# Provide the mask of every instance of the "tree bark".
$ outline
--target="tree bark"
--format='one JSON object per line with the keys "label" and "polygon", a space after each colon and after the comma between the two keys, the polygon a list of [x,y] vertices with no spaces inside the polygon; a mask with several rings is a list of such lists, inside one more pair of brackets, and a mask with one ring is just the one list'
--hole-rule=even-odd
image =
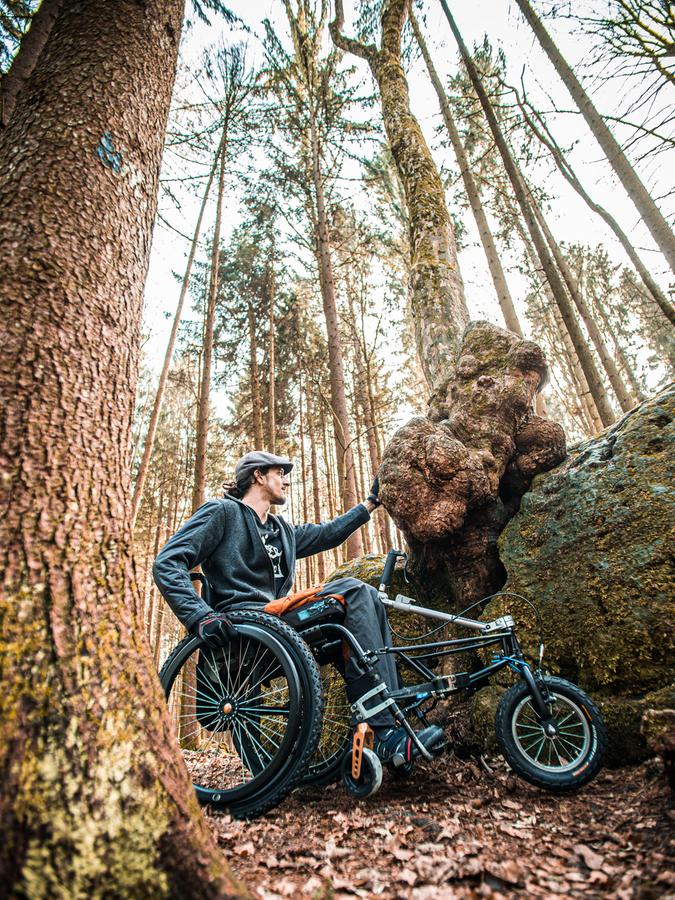
{"label": "tree bark", "polygon": [[634,405],[614,361],[609,352],[596,322],[580,290],[579,285],[561,251],[538,205],[530,195],[530,201],[536,217],[578,312],[587,330],[623,412],[630,410]]}
{"label": "tree bark", "polygon": [[415,16],[410,9],[409,18],[414,34],[426,64],[428,72],[437,96],[446,128],[457,160],[467,196],[476,224],[505,323],[507,328],[522,337],[523,333],[513,302],[495,244],[462,141],[454,121],[446,93],[434,65]]}
{"label": "tree bark", "polygon": [[454,234],[445,201],[445,192],[436,166],[417,121],[411,112],[407,81],[401,60],[401,33],[407,10],[407,0],[385,0],[381,12],[382,31],[381,50],[343,36],[344,17],[342,0],[336,0],[335,20],[330,24],[330,33],[336,45],[367,60],[379,88],[385,129],[389,143],[405,193],[410,225],[411,268],[410,272],[411,304],[418,355],[430,388],[435,391],[447,376],[448,366],[455,362],[463,333],[469,319],[457,257]]}
{"label": "tree bark", "polygon": [[[312,483],[312,491],[314,515],[314,521],[318,524],[321,520],[320,484],[319,480],[316,440],[316,432],[315,432],[317,416],[309,416],[309,430],[311,461]],[[317,554],[316,558],[318,565],[318,581],[322,583],[325,579],[325,563],[323,554]]]}
{"label": "tree bark", "polygon": [[[344,512],[357,504],[357,496],[351,430],[346,398],[343,353],[339,331],[334,279],[330,250],[330,236],[326,210],[317,131],[312,117],[310,121],[311,136],[312,166],[317,218],[316,240],[320,282],[327,333],[331,390],[331,400],[340,492]],[[346,545],[349,558],[361,556],[363,549],[360,531],[356,530],[348,539]]]}
{"label": "tree bark", "polygon": [[136,520],[152,455],[157,428],[162,407],[177,335],[182,315],[199,238],[203,216],[219,159],[226,153],[226,135],[224,132],[212,166],[197,220],[183,280],[160,376],[146,435],[142,457],[134,487],[132,506],[132,527]]}
{"label": "tree bark", "polygon": [[529,236],[525,232],[520,220],[517,220],[517,229],[533,272],[538,273],[558,332],[562,342],[572,381],[576,386],[578,397],[582,408],[582,412],[587,420],[589,434],[602,430],[603,424],[570,335],[549,284],[539,266],[536,251]]}
{"label": "tree bark", "polygon": [[257,355],[258,348],[257,341],[255,316],[252,303],[249,302],[247,311],[249,332],[249,368],[254,434],[255,449],[263,449],[264,439],[261,392],[260,387],[260,376]]}
{"label": "tree bark", "polygon": [[624,372],[632,393],[633,405],[642,402],[647,399],[637,378],[632,365],[625,353],[618,337],[617,332],[613,326],[604,304],[600,297],[594,295],[593,299],[594,305],[597,310],[601,320],[605,333],[612,335],[616,359],[620,370]]}
{"label": "tree bark", "polygon": [[518,6],[578,107],[592,132],[657,244],[669,263],[671,269],[675,272],[675,237],[665,218],[624,154],[621,148],[552,39],[533,10],[528,0],[516,0]]}
{"label": "tree bark", "polygon": [[16,103],[18,95],[33,71],[50,34],[64,0],[43,0],[33,17],[28,31],[21,43],[20,49],[9,70],[0,80],[0,130],[8,124]]}
{"label": "tree bark", "polygon": [[0,431],[0,559],[4,601],[0,608],[3,657],[0,673],[0,767],[3,789],[0,799],[0,875],[3,891],[14,896],[224,897],[242,895],[206,828],[180,756],[138,615],[139,597],[131,558],[130,497],[130,438],[137,370],[143,283],[147,270],[163,140],[175,70],[183,8],[183,0],[148,0],[143,4],[85,0],[64,4],[37,64],[0,139],[0,172],[12,174],[0,183],[0,298],[5,334],[0,362],[1,424]]}
{"label": "tree bark", "polygon": [[[221,152],[216,212],[210,267],[210,274],[207,304],[205,314],[201,376],[198,403],[194,476],[192,498],[192,512],[196,511],[203,503],[205,498],[206,462],[210,409],[210,393],[212,373],[213,342],[218,283],[218,276],[220,253],[220,241],[223,199],[224,198],[225,154]],[[227,134],[227,117],[224,124],[224,134]]]}
{"label": "tree bark", "polygon": [[275,353],[276,349],[275,342],[275,287],[273,261],[269,264],[272,268],[268,269],[266,282],[269,306],[269,322],[268,343],[269,365],[268,404],[269,439],[268,450],[272,453],[276,453],[276,410],[275,387]]}
{"label": "tree bark", "polygon": [[550,286],[572,340],[604,426],[612,424],[615,418],[599,374],[578,323],[564,284],[539,227],[525,188],[523,179],[512,156],[474,64],[445,0],[440,1],[459,48],[462,58],[501,156],[528,229]]}

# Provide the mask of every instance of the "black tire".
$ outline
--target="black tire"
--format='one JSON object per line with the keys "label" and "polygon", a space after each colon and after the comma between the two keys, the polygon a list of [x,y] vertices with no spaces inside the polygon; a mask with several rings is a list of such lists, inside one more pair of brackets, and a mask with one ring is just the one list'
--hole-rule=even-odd
{"label": "black tire", "polygon": [[560,793],[575,791],[592,780],[601,768],[606,749],[606,730],[601,714],[591,699],[577,686],[561,678],[546,675],[543,680],[554,701],[552,711],[559,730],[555,736],[547,737],[533,707],[528,686],[523,680],[510,688],[501,699],[496,714],[496,736],[504,757],[514,772],[532,784],[553,792]]}
{"label": "black tire", "polygon": [[[160,672],[160,679],[171,708],[183,702],[182,698],[171,699],[182,687],[183,677],[178,677],[192,665],[196,673],[203,657],[208,661],[221,684],[206,683],[203,676],[199,677],[199,693],[183,692],[194,700],[199,736],[204,729],[215,733],[228,731],[230,747],[224,752],[214,752],[207,765],[201,764],[192,745],[181,740],[186,762],[195,782],[195,790],[201,803],[228,809],[239,818],[252,818],[276,806],[292,789],[302,776],[319,740],[322,709],[318,670],[309,650],[297,634],[274,617],[255,611],[234,611],[230,617],[242,637],[214,653],[193,636],[187,636],[173,651]],[[225,709],[228,691],[238,698],[256,667],[253,686],[224,725],[204,714],[204,707],[219,702]]]}
{"label": "black tire", "polygon": [[351,771],[352,761],[351,755],[343,757],[341,766],[343,783],[348,792],[357,798],[362,799],[372,795],[381,787],[383,776],[383,769],[382,764],[374,751],[367,748],[363,748],[360,774],[358,779],[354,778]]}
{"label": "black tire", "polygon": [[235,611],[230,616],[236,623],[240,621],[260,621],[283,642],[297,666],[303,700],[301,722],[295,747],[284,768],[273,782],[262,788],[244,802],[233,804],[230,810],[235,817],[249,819],[259,816],[278,805],[302,780],[319,743],[321,735],[324,705],[319,668],[311,650],[298,632],[278,617],[257,611]]}
{"label": "black tire", "polygon": [[324,709],[320,740],[301,783],[305,786],[324,786],[338,781],[341,777],[342,761],[351,748],[353,735],[351,724],[351,706],[347,698],[346,687],[343,676],[333,663],[326,663],[320,667],[320,674],[324,704]]}

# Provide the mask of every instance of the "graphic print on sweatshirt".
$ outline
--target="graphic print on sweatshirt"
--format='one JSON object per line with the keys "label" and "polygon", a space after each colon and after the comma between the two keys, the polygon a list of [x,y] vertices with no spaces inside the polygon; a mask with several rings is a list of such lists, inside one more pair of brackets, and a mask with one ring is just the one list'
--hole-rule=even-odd
{"label": "graphic print on sweatshirt", "polygon": [[272,563],[275,581],[275,586],[282,584],[286,577],[282,547],[280,535],[280,530],[272,522],[268,522],[264,525],[258,524],[258,530],[266,551]]}

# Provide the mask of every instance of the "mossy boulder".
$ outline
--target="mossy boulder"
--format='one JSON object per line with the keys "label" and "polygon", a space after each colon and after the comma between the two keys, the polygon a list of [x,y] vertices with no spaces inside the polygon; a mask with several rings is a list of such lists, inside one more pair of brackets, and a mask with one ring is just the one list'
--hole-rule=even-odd
{"label": "mossy boulder", "polygon": [[[571,449],[568,458],[554,470],[537,477],[523,498],[519,512],[506,527],[499,541],[500,557],[509,577],[504,588],[533,600],[542,614],[546,647],[545,667],[579,684],[599,701],[610,727],[610,747],[613,757],[632,762],[648,752],[639,725],[648,705],[647,695],[673,683],[675,600],[672,558],[675,515],[673,414],[675,410],[675,384],[653,399],[640,405],[600,435]],[[538,640],[532,617],[510,600],[508,605],[523,625],[519,632],[526,647],[534,650]],[[505,607],[499,601],[485,611],[490,617]]]}

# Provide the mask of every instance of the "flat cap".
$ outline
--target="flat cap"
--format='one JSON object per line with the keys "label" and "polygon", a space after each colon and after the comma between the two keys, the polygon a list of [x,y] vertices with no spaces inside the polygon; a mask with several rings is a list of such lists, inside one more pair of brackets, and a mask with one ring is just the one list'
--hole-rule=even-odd
{"label": "flat cap", "polygon": [[239,460],[235,467],[235,478],[237,482],[242,481],[256,469],[273,466],[277,466],[282,467],[285,475],[290,471],[294,465],[288,458],[274,455],[264,451],[258,451],[256,450],[248,453]]}

